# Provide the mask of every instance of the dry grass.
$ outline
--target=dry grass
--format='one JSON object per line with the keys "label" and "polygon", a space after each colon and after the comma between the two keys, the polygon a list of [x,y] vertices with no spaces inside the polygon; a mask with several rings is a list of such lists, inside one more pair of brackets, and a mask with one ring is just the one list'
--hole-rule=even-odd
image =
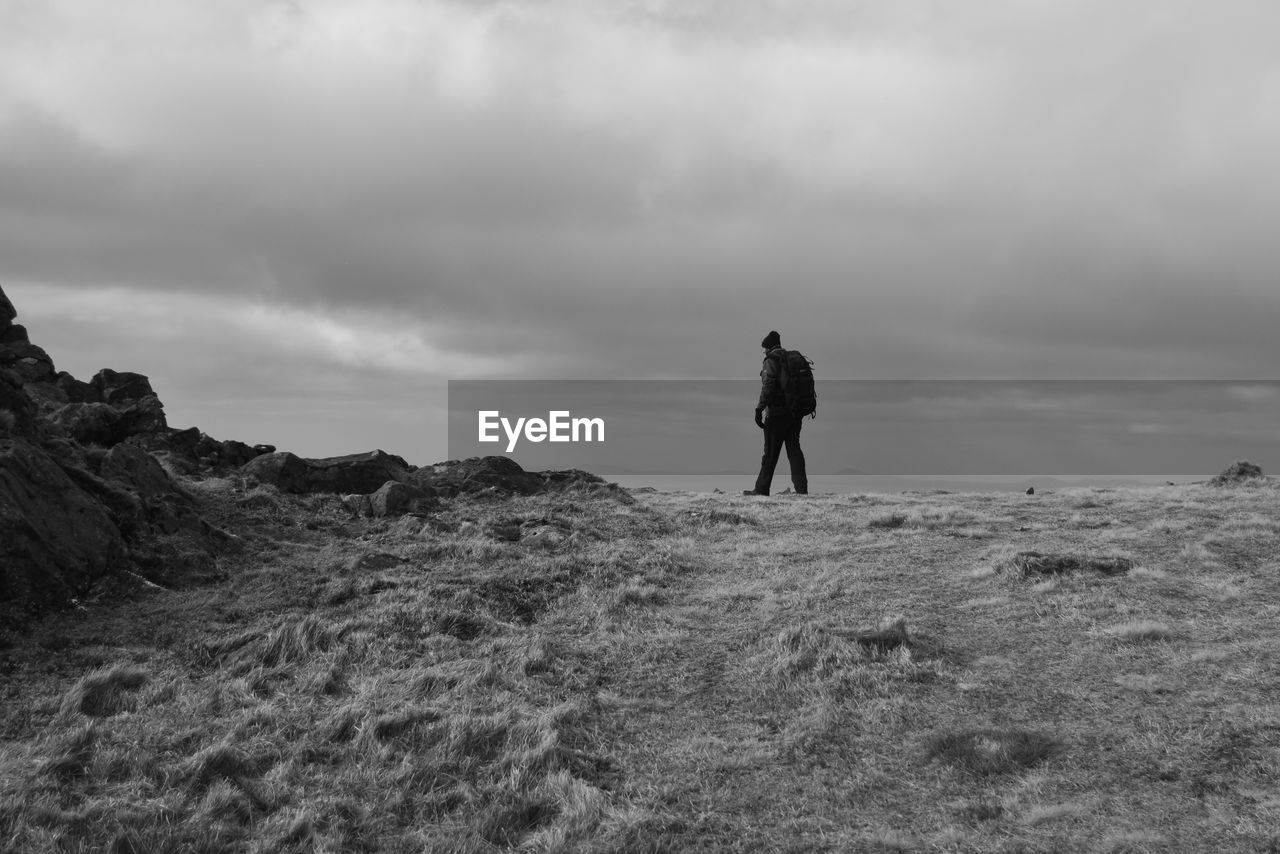
{"label": "dry grass", "polygon": [[240,536],[244,548],[226,560],[228,580],[186,590],[138,589],[32,626],[0,654],[0,851],[266,852],[271,851],[1056,851],[1275,850],[1280,724],[1271,676],[1278,647],[1280,522],[1273,487],[1079,490],[1041,495],[813,495],[803,502],[655,492],[630,503],[588,493],[494,501],[458,500],[430,518],[354,519],[335,497],[297,498],[223,479],[190,485],[215,522]]}

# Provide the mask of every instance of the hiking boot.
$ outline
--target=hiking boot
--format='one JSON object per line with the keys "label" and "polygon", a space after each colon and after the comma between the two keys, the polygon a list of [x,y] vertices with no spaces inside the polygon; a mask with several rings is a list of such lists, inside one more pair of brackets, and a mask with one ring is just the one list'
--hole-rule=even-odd
{"label": "hiking boot", "polygon": [[762,496],[766,497],[770,494],[767,492],[761,492],[753,489],[751,490],[744,490],[742,494],[745,496]]}

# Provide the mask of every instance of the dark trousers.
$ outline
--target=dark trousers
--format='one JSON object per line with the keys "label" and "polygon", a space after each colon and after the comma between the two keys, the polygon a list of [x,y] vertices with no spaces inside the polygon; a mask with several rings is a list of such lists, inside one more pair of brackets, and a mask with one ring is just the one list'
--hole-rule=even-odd
{"label": "dark trousers", "polygon": [[799,442],[802,420],[783,413],[778,415],[770,414],[766,420],[764,430],[764,450],[761,462],[761,469],[755,485],[755,490],[760,493],[768,494],[775,469],[783,447],[785,446],[791,473],[791,477],[796,493],[807,494],[807,479],[805,459]]}

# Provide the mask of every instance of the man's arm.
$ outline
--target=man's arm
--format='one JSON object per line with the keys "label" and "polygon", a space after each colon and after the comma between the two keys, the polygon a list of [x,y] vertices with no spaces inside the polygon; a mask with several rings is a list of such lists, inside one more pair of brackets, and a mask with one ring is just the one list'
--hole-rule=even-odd
{"label": "man's arm", "polygon": [[766,355],[761,372],[762,386],[757,406],[757,412],[767,409],[775,399],[778,388],[778,367],[775,359]]}

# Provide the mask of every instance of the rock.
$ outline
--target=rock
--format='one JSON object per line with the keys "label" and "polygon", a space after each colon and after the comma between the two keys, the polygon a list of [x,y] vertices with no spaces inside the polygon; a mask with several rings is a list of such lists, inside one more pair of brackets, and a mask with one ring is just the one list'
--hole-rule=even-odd
{"label": "rock", "polygon": [[145,499],[162,498],[187,502],[188,498],[153,456],[142,449],[129,443],[122,443],[114,446],[104,455],[99,470],[100,477],[126,485]]}
{"label": "rock", "polygon": [[68,403],[50,414],[48,421],[63,434],[74,442],[85,445],[97,445],[108,447],[115,444],[124,438],[121,413],[113,407],[101,402]]}
{"label": "rock", "polygon": [[16,310],[1,288],[0,289],[0,332],[7,330],[11,325],[13,320],[17,315]]}
{"label": "rock", "polygon": [[279,451],[273,453],[259,456],[245,464],[241,468],[242,473],[264,483],[276,486],[281,492],[298,493],[308,492],[310,470],[306,462],[290,452]]}
{"label": "rock", "polygon": [[38,412],[36,404],[25,391],[19,377],[13,373],[0,370],[0,437],[13,436],[32,438],[36,431],[36,420]]}
{"label": "rock", "polygon": [[406,461],[399,457],[376,450],[368,453],[326,458],[304,460],[310,469],[308,477],[308,492],[369,493],[376,491],[389,480],[404,481],[412,470]]}
{"label": "rock", "polygon": [[1247,461],[1237,460],[1225,470],[1212,478],[1209,483],[1213,486],[1223,486],[1242,483],[1249,481],[1262,480],[1266,477],[1261,468],[1257,465]]}
{"label": "rock", "polygon": [[25,327],[19,324],[12,324],[0,331],[0,345],[28,343],[29,339],[27,331]]}
{"label": "rock", "polygon": [[371,502],[371,496],[367,494],[349,494],[342,497],[341,501],[344,507],[355,516],[370,516],[373,514]]}
{"label": "rock", "polygon": [[402,458],[378,450],[369,453],[317,459],[302,459],[288,452],[275,452],[258,456],[241,467],[242,472],[264,483],[273,484],[282,491],[296,493],[312,493],[325,492],[342,494],[374,492],[389,480],[403,481],[412,470]]}
{"label": "rock", "polygon": [[527,472],[512,459],[502,456],[489,456],[447,461],[420,468],[410,474],[407,480],[413,485],[434,490],[438,495],[451,497],[463,494],[478,496],[506,497],[512,495],[532,495],[583,486],[608,488],[630,501],[629,493],[593,474],[579,470]]}
{"label": "rock", "polygon": [[[47,353],[29,341],[26,329],[11,322],[17,313],[0,290],[0,611],[16,621],[47,607],[64,605],[108,572],[139,572],[168,583],[193,569],[206,578],[219,572],[212,553],[235,539],[212,528],[198,516],[195,498],[183,491],[139,442],[170,433],[162,405],[144,375],[103,370],[88,384],[55,370]],[[243,457],[243,448],[231,449]]]}
{"label": "rock", "polygon": [[99,402],[77,403],[65,403],[48,414],[48,422],[67,437],[81,444],[93,444],[110,447],[131,436],[167,430],[163,408],[158,399],[153,395],[133,403],[120,406]]}
{"label": "rock", "polygon": [[0,345],[0,367],[7,368],[18,374],[24,383],[50,382],[57,376],[51,359],[43,349],[29,342],[19,342]]}
{"label": "rock", "polygon": [[53,381],[55,386],[66,397],[66,402],[79,403],[102,402],[99,392],[91,384],[80,381],[67,372],[63,371],[58,373]]}
{"label": "rock", "polygon": [[177,429],[168,427],[139,436],[133,440],[148,451],[160,454],[183,473],[194,473],[211,470],[220,471],[230,468],[239,468],[265,452],[259,449],[271,446],[251,446],[246,443],[234,440],[218,441],[195,428]]}
{"label": "rock", "polygon": [[108,481],[85,469],[62,462],[61,466],[65,474],[79,487],[101,504],[106,510],[126,543],[136,542],[147,529],[145,507],[140,497],[122,486]]}
{"label": "rock", "polygon": [[500,456],[488,456],[449,461],[418,469],[409,477],[409,482],[421,488],[430,488],[443,495],[454,496],[461,494],[479,494],[490,488],[503,495],[517,494],[530,495],[543,489],[543,482],[538,476],[524,471],[514,460]]}
{"label": "rock", "polygon": [[102,503],[79,487],[47,453],[24,440],[0,440],[0,600],[20,609],[39,609],[47,606],[63,604],[108,571],[126,565],[126,547],[120,532]]}
{"label": "rock", "polygon": [[421,512],[434,507],[437,503],[433,495],[415,486],[392,480],[386,482],[375,492],[369,496],[370,514],[376,517],[398,516],[410,512]]}
{"label": "rock", "polygon": [[98,400],[111,405],[140,401],[146,398],[157,397],[146,376],[130,372],[119,372],[109,369],[101,369],[90,381],[89,385],[94,389]]}
{"label": "rock", "polygon": [[1031,486],[1026,489],[1025,494],[1029,495],[1033,495],[1035,494],[1035,490],[1033,486]]}

